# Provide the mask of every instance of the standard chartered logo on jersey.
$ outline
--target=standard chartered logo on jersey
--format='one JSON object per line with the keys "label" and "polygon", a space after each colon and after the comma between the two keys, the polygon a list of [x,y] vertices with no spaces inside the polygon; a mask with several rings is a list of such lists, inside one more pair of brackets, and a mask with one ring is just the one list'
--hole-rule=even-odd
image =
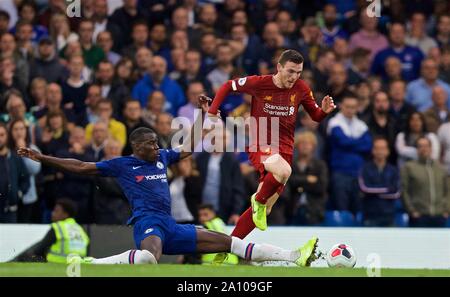
{"label": "standard chartered logo on jersey", "polygon": [[[222,120],[213,120],[202,114],[201,109],[195,109],[193,118],[202,117],[201,120],[194,123],[187,117],[177,117],[172,120],[171,127],[174,132],[171,141],[171,148],[179,148],[187,152],[241,152],[247,151],[252,152],[261,151],[262,147],[265,151],[269,150],[271,154],[279,152],[280,138],[280,117],[293,115],[295,111],[295,107],[272,105],[266,108],[272,112],[266,117],[254,117],[250,116],[232,117],[227,117]],[[192,150],[189,144],[192,136],[194,142],[199,144]],[[194,125],[193,134],[190,135],[192,125]],[[288,130],[282,133],[290,133]]]}

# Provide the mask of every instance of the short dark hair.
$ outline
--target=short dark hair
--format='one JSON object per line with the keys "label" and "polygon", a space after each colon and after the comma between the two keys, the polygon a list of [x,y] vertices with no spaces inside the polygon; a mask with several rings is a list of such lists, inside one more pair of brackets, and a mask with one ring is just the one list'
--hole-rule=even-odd
{"label": "short dark hair", "polygon": [[4,129],[6,133],[7,135],[8,133],[8,128],[6,124],[2,122],[0,122],[0,129]]}
{"label": "short dark hair", "polygon": [[140,104],[140,101],[131,97],[127,97],[124,102],[123,105],[123,109],[125,109],[129,103],[136,103]]}
{"label": "short dark hair", "polygon": [[69,217],[74,218],[77,213],[77,206],[75,203],[75,202],[70,199],[66,198],[60,198],[62,199],[58,199],[55,203],[55,207],[57,205],[61,206],[63,210],[67,213]]}
{"label": "short dark hair", "polygon": [[202,204],[198,206],[198,210],[202,210],[205,209],[210,210],[215,212],[214,208],[212,204]]}
{"label": "short dark hair", "polygon": [[300,64],[304,62],[304,58],[303,57],[298,51],[290,49],[283,51],[280,56],[278,62],[279,63],[283,66],[288,62],[292,62],[296,64]]}
{"label": "short dark hair", "polygon": [[149,134],[153,134],[156,135],[156,134],[152,129],[145,127],[142,127],[135,129],[130,135],[129,137],[130,143],[133,143],[145,141],[144,137]]}
{"label": "short dark hair", "polygon": [[0,18],[4,18],[8,20],[8,21],[10,20],[10,16],[8,12],[4,10],[0,10]]}

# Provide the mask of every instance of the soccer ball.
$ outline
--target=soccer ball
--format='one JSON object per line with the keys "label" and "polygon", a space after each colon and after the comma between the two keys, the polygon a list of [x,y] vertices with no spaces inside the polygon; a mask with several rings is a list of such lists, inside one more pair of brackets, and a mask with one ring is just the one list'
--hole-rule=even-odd
{"label": "soccer ball", "polygon": [[345,244],[336,244],[331,248],[327,254],[326,260],[329,267],[342,267],[351,268],[355,266],[356,262],[356,255],[352,248],[349,245]]}

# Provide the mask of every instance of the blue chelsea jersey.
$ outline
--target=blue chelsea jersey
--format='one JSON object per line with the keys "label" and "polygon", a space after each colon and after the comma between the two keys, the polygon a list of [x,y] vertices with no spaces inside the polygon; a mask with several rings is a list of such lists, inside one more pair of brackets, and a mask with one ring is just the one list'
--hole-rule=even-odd
{"label": "blue chelsea jersey", "polygon": [[148,162],[137,158],[133,156],[120,157],[105,161],[97,162],[96,166],[102,176],[117,178],[119,184],[130,203],[132,211],[132,216],[127,223],[132,224],[135,218],[150,214],[155,215],[171,215],[170,200],[170,194],[167,173],[167,167],[180,160],[180,152],[173,150],[159,149],[159,158],[154,162]]}

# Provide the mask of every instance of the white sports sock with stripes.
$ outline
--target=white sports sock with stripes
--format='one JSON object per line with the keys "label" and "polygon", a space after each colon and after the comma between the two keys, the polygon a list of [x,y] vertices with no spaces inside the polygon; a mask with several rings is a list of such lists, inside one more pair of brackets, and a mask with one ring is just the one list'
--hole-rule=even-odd
{"label": "white sports sock with stripes", "polygon": [[259,244],[249,243],[242,240],[236,237],[232,237],[231,252],[244,259],[253,261],[257,262],[268,261],[285,261],[294,262],[298,259],[300,255],[300,251],[292,251],[288,250],[275,246],[267,244]]}
{"label": "white sports sock with stripes", "polygon": [[146,250],[129,250],[123,253],[105,258],[93,259],[91,263],[94,264],[157,264],[156,259],[153,254]]}

